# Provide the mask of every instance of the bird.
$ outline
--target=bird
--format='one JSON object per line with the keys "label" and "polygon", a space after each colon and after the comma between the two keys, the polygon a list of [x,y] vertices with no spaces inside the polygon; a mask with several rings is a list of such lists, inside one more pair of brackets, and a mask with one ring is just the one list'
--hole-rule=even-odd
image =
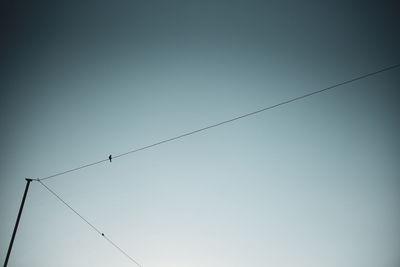
{"label": "bird", "polygon": [[108,155],[110,156],[108,158],[111,163],[112,161],[112,155]]}

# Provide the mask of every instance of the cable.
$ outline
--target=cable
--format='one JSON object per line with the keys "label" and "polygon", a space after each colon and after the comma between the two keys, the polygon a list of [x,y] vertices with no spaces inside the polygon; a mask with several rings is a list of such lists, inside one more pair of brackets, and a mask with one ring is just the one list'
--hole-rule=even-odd
{"label": "cable", "polygon": [[48,179],[65,174],[71,172],[81,169],[91,166],[96,165],[103,162],[108,161],[108,159],[103,159],[105,160],[102,160],[85,165],[72,169],[51,175],[40,179],[35,179],[38,180],[44,180]]}
{"label": "cable", "polygon": [[[153,144],[149,145],[136,149],[114,156],[113,155],[113,160],[120,157],[156,146],[182,138],[191,135],[232,122],[268,110],[302,99],[316,94],[324,92],[343,85],[347,84],[387,71],[400,67],[400,64],[396,64],[367,74],[362,75],[340,83],[335,84],[330,86],[316,91],[284,101],[274,105],[270,106],[242,115],[202,128],[174,137],[157,142]],[[105,159],[96,162],[85,165],[72,169],[58,173],[42,178],[36,179],[39,181],[48,179],[91,166],[105,162],[110,159]]]}
{"label": "cable", "polygon": [[103,237],[104,237],[107,242],[108,242],[117,249],[123,254],[130,260],[137,265],[137,266],[142,267],[139,263],[130,256],[123,250],[118,246],[96,227],[92,224],[79,213],[67,203],[56,193],[46,185],[40,180],[36,179],[33,181],[37,181],[43,186],[52,194],[66,206],[84,221],[94,230]]}

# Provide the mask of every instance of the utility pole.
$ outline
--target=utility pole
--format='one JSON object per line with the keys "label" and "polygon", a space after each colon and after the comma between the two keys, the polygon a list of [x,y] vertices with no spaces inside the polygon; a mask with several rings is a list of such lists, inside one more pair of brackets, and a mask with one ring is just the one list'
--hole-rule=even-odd
{"label": "utility pole", "polygon": [[4,267],[6,267],[8,263],[9,258],[12,248],[14,241],[15,236],[17,231],[20,219],[24,205],[27,193],[29,188],[30,182],[32,182],[32,179],[26,178],[25,180],[27,181],[24,193],[18,215],[13,232],[9,247],[7,253],[4,265]]}

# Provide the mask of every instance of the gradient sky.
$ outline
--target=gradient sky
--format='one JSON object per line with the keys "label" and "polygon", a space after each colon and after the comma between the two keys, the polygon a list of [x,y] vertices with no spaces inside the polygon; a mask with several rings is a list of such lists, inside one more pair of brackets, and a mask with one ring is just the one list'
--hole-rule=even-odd
{"label": "gradient sky", "polygon": [[[1,1],[0,84],[0,146],[0,255],[3,262],[9,244],[25,184],[24,177],[39,178],[118,154],[249,112],[400,62],[400,19],[394,1],[14,1]],[[266,267],[334,267],[400,267],[400,178],[399,109],[400,70],[396,69],[204,132],[46,181],[67,202],[145,267]],[[40,185],[32,182],[8,266],[135,266]]]}

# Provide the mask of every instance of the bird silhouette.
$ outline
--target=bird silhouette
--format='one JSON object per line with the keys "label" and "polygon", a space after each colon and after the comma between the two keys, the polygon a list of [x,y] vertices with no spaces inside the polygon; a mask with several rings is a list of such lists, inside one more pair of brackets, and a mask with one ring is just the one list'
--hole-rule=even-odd
{"label": "bird silhouette", "polygon": [[112,162],[112,155],[109,155],[109,161]]}

